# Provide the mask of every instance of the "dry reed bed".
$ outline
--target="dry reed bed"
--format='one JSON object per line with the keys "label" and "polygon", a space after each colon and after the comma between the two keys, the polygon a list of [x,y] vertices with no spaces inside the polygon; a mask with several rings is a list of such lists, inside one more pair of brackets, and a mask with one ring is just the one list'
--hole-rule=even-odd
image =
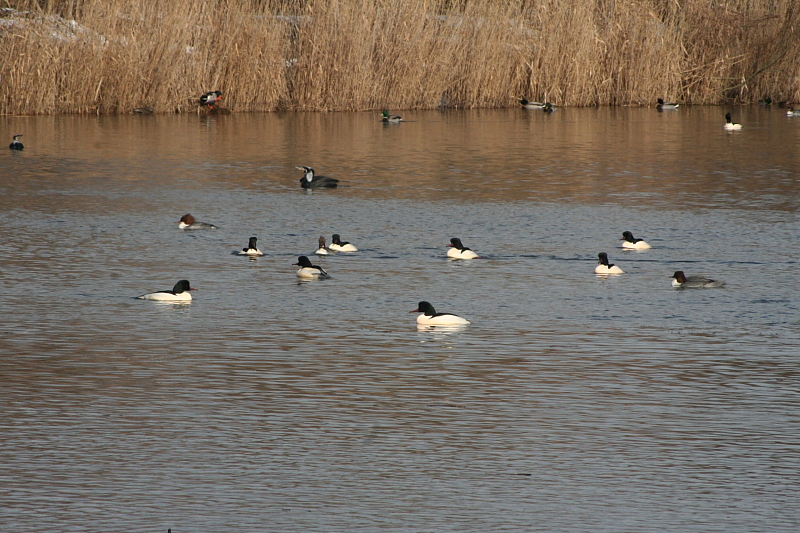
{"label": "dry reed bed", "polygon": [[199,93],[219,88],[225,94],[224,105],[239,111],[304,110],[342,110],[510,106],[521,95],[569,106],[652,104],[658,96],[695,104],[750,103],[769,94],[774,100],[800,101],[800,11],[794,0],[730,0],[712,4],[704,0],[506,0],[310,0],[283,3],[277,0],[53,0],[44,6],[31,0],[8,1],[0,16],[0,113],[122,113],[136,107],[151,106],[158,112],[194,111]]}

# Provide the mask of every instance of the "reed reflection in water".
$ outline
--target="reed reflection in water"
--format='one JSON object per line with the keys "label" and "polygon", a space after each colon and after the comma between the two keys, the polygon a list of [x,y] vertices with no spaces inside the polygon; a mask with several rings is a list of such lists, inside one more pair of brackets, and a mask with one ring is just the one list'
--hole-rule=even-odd
{"label": "reed reflection in water", "polygon": [[[383,126],[373,114],[287,114],[214,117],[2,117],[3,129],[27,135],[25,152],[2,154],[0,272],[3,323],[0,329],[0,467],[0,523],[4,530],[279,531],[791,531],[798,527],[798,379],[797,124],[768,109],[736,109],[742,132],[724,133],[719,108],[692,108],[667,115],[651,109],[565,109],[548,116],[516,110],[403,113],[408,122]],[[329,280],[299,284],[292,264],[335,232],[358,245],[358,253],[313,258],[332,275]],[[473,322],[462,330],[418,330],[410,312],[423,299]],[[144,292],[168,288],[185,278],[198,290],[189,306],[133,300]],[[674,290],[668,277],[676,270],[725,278],[724,290]],[[337,190],[302,192],[298,164],[343,181]],[[454,236],[480,252],[481,260],[447,261],[445,247]],[[601,250],[627,273],[606,279],[592,273]],[[187,211],[220,229],[185,233],[176,224]],[[618,240],[626,229],[647,240],[652,250],[623,251]],[[234,256],[255,235],[264,257]]]}

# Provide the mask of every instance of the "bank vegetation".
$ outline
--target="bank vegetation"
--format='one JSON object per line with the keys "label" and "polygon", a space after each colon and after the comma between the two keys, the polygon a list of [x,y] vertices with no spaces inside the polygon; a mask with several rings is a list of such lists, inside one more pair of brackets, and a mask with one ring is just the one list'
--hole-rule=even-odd
{"label": "bank vegetation", "polygon": [[0,114],[121,113],[147,106],[158,112],[183,112],[197,110],[197,98],[206,91],[221,90],[225,106],[235,111],[396,109],[448,107],[501,107],[515,105],[520,96],[564,106],[615,105],[653,105],[658,97],[690,104],[751,103],[768,96],[775,101],[800,101],[800,2],[793,0],[152,0],[7,0],[0,11]]}

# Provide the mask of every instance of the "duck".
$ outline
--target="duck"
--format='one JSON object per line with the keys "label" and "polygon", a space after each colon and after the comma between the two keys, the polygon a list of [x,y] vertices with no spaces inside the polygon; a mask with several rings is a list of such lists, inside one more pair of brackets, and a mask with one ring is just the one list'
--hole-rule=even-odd
{"label": "duck", "polygon": [[199,99],[199,105],[206,105],[210,110],[218,101],[222,100],[222,93],[219,91],[213,91],[203,94]]}
{"label": "duck", "polygon": [[766,97],[763,99],[761,99],[758,101],[759,105],[764,106],[771,106],[772,102],[772,100],[770,97]]}
{"label": "duck", "polygon": [[196,290],[190,286],[190,282],[184,279],[177,282],[174,286],[172,290],[167,290],[149,293],[144,294],[135,298],[139,299],[161,301],[185,302],[193,300],[189,291]]}
{"label": "duck", "polygon": [[723,128],[729,131],[738,130],[742,129],[742,125],[738,123],[733,123],[732,120],[731,113],[727,113],[725,116],[726,120],[726,123]]}
{"label": "duck", "polygon": [[676,103],[668,102],[670,103],[665,103],[662,98],[658,98],[657,101],[658,102],[656,108],[658,111],[673,110],[677,110],[680,104]]}
{"label": "duck", "polygon": [[791,104],[787,108],[786,115],[789,117],[795,117],[800,116],[800,110],[795,110]]}
{"label": "duck", "polygon": [[677,271],[670,277],[673,278],[672,285],[673,287],[682,288],[715,288],[724,287],[725,282],[721,280],[716,280],[700,276],[685,276],[684,271]]}
{"label": "duck", "polygon": [[130,112],[130,114],[147,115],[153,114],[154,110],[155,109],[151,106],[143,106],[145,107],[141,107],[133,108]]}
{"label": "duck", "polygon": [[542,108],[542,111],[546,113],[551,113],[555,111],[557,109],[551,103],[547,102],[546,101]]}
{"label": "duck", "polygon": [[330,277],[326,271],[319,266],[313,265],[307,256],[298,256],[298,263],[294,263],[295,266],[301,266],[297,273],[298,278],[307,280],[312,279],[324,279]]}
{"label": "duck", "polygon": [[449,313],[437,313],[432,305],[426,301],[420,301],[417,308],[409,313],[421,313],[416,320],[417,324],[423,326],[448,326],[469,325],[469,321],[457,315]]}
{"label": "duck", "polygon": [[619,240],[623,241],[622,248],[629,249],[637,249],[642,250],[651,248],[651,246],[641,238],[634,238],[633,234],[629,230],[622,233],[623,238]]}
{"label": "duck", "polygon": [[315,176],[314,170],[310,167],[304,166],[300,167],[298,165],[297,169],[304,171],[304,177],[299,180],[303,189],[326,188],[334,188],[338,186],[339,180],[325,176]]}
{"label": "duck", "polygon": [[607,255],[604,251],[598,254],[598,258],[599,258],[597,267],[595,269],[595,274],[621,274],[625,272],[622,269],[614,264],[609,264]]}
{"label": "duck", "polygon": [[403,121],[402,117],[397,115],[389,115],[388,111],[384,110],[381,114],[381,121],[383,122],[394,123],[398,123],[402,121]]}
{"label": "duck", "polygon": [[249,243],[247,247],[242,249],[242,251],[238,252],[238,255],[260,256],[264,254],[257,247],[257,239],[258,238],[254,237],[249,238]]}
{"label": "duck", "polygon": [[24,145],[19,140],[19,138],[23,135],[19,134],[13,136],[13,139],[9,146],[10,150],[16,150],[20,151],[24,149]]}
{"label": "duck", "polygon": [[314,253],[317,255],[330,255],[330,250],[326,244],[326,240],[324,236],[320,236],[318,242],[318,249]]}
{"label": "duck", "polygon": [[179,221],[179,229],[188,230],[219,229],[212,224],[202,222],[198,222],[192,215],[187,213],[186,215],[183,215]]}
{"label": "duck", "polygon": [[357,247],[349,242],[345,241],[341,241],[339,234],[332,234],[332,244],[330,245],[330,249],[337,252],[354,252],[358,251]]}
{"label": "duck", "polygon": [[479,258],[478,254],[473,251],[469,248],[464,246],[459,238],[451,238],[448,246],[447,257],[453,259],[470,259]]}
{"label": "duck", "polygon": [[541,110],[545,108],[546,103],[540,102],[532,102],[523,97],[519,98],[520,103],[523,108],[531,110]]}

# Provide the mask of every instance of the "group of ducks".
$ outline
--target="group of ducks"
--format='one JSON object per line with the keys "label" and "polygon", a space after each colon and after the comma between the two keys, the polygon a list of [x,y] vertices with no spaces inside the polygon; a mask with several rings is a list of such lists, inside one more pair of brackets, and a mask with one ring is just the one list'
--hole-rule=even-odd
{"label": "group of ducks", "polygon": [[[442,326],[464,326],[470,324],[469,320],[454,314],[437,312],[431,302],[421,301],[411,313],[419,313],[416,321],[419,327]],[[188,280],[179,280],[172,289],[144,294],[135,298],[149,300],[171,302],[188,302],[192,300],[190,291],[194,290]],[[674,271],[672,286],[678,288],[716,288],[725,286],[724,281],[698,276],[686,276],[683,271]],[[313,264],[307,255],[301,255],[293,265],[299,267],[296,273],[298,279],[304,281],[326,279],[331,277],[321,266]],[[323,235],[319,237],[318,248],[314,253],[320,257],[339,252],[350,253],[357,252],[358,248],[350,242],[342,241],[339,234],[333,234],[330,246]],[[479,255],[468,247],[464,246],[460,238],[451,238],[446,256],[450,259],[463,260],[478,259]],[[625,273],[619,266],[609,262],[607,253],[601,251],[594,273],[605,276]],[[189,213],[180,218],[178,228],[184,230],[196,230],[217,229],[215,225],[198,221]],[[652,247],[643,239],[634,237],[631,231],[624,231],[621,240],[623,249],[636,250],[646,250]],[[257,245],[257,237],[250,237],[247,247],[232,254],[253,257],[264,255]],[[309,170],[308,167],[297,167]]]}
{"label": "group of ducks", "polygon": [[[701,276],[685,276],[684,271],[675,271],[671,278],[673,278],[672,286],[678,288],[719,288],[725,285],[724,281],[708,278]],[[594,272],[599,275],[615,275],[622,274],[625,272],[618,266],[608,262],[608,258],[607,253],[603,252],[598,254],[598,264]],[[623,249],[636,250],[644,250],[652,248],[647,242],[640,238],[635,238],[631,231],[625,231],[621,240]]]}
{"label": "group of ducks", "polygon": [[[468,320],[450,313],[437,313],[433,305],[426,301],[420,301],[416,309],[409,312],[421,313],[417,318],[417,324],[421,326],[458,326],[470,324]],[[189,302],[193,300],[190,291],[197,290],[191,286],[188,280],[183,279],[178,281],[171,290],[164,290],[143,294],[134,298],[140,299],[165,302]],[[340,234],[332,234],[332,243],[328,245],[324,236],[320,236],[315,254],[322,256],[337,252],[351,253],[359,251],[357,247],[350,242],[342,241]],[[308,256],[301,255],[293,266],[300,266],[296,274],[299,279],[305,281],[331,278],[329,274],[320,266],[312,263]],[[453,259],[470,259],[479,258],[476,253],[462,244],[461,240],[457,238],[451,238],[448,247],[453,249],[448,251],[447,257]],[[197,230],[218,229],[214,224],[197,221],[193,215],[187,213],[180,218],[177,226],[182,230]],[[232,254],[253,257],[262,256],[263,252],[258,249],[257,237],[250,237],[247,246],[240,251],[234,251]],[[304,169],[309,167],[298,167]]]}
{"label": "group of ducks", "polygon": [[[519,97],[519,102],[524,109],[535,110],[541,110],[548,113],[553,112],[556,108],[548,102],[532,102],[523,97]],[[663,98],[658,98],[656,108],[659,112],[668,111],[673,111],[678,110],[680,104],[673,102],[664,102]],[[732,122],[732,115],[728,112],[725,116],[726,122],[723,127],[729,131],[742,130],[742,124]],[[800,110],[795,110],[792,105],[788,105],[786,115],[790,117],[800,117]],[[758,101],[763,105],[771,105],[771,99],[767,99],[770,103],[764,104],[765,100]]]}
{"label": "group of ducks", "polygon": [[[315,176],[312,167],[296,167],[305,172],[304,180],[301,181],[303,188],[311,188],[336,187],[339,180],[323,176]],[[222,99],[222,91],[209,91],[200,96],[198,103],[210,110],[215,110],[217,105]],[[519,101],[522,107],[531,110],[541,110],[547,113],[551,113],[557,109],[549,102],[541,102],[529,101],[524,97],[520,97]],[[664,102],[663,98],[658,98],[656,108],[659,112],[677,110],[681,104],[670,102]],[[398,115],[391,115],[385,110],[380,114],[382,123],[399,123],[403,121],[402,117]],[[742,124],[732,122],[731,113],[726,113],[724,129],[731,131],[742,129]],[[23,150],[24,146],[19,140],[22,134],[14,135],[9,148],[13,150]],[[800,110],[795,110],[792,105],[788,105],[786,115],[790,117],[800,117]],[[133,113],[145,113],[141,110],[147,110],[147,114],[152,113],[152,107],[134,109]],[[771,105],[771,98],[758,101],[763,105]],[[769,103],[764,104],[768,99]]]}

